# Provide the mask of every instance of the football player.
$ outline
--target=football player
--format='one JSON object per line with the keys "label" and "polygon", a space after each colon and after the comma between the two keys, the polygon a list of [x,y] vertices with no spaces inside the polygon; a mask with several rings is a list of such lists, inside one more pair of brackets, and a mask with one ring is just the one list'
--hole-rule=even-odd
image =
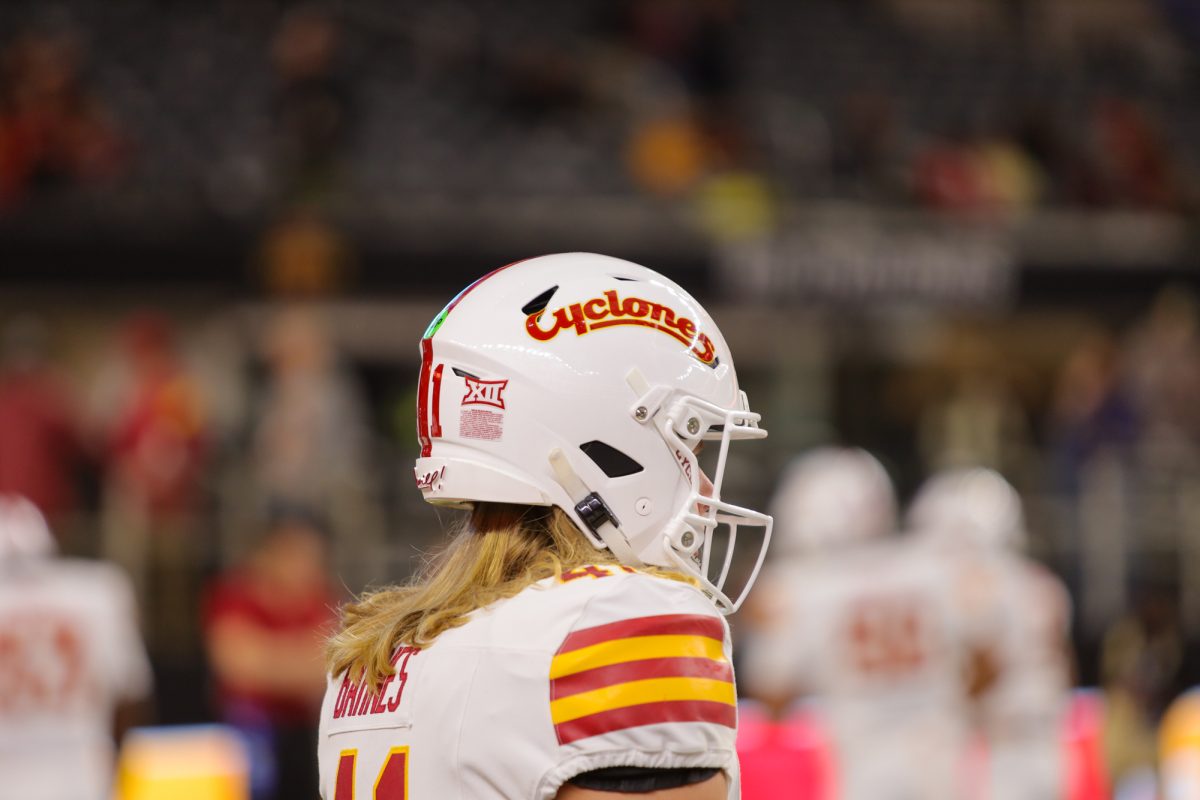
{"label": "football player", "polygon": [[1063,763],[1065,713],[1069,699],[1070,665],[1068,646],[1070,603],[1068,592],[1056,576],[1021,553],[1026,537],[1023,508],[1016,490],[995,471],[983,468],[949,470],[931,477],[919,491],[908,513],[909,528],[922,540],[946,552],[957,552],[978,593],[993,593],[991,623],[997,680],[979,699],[979,716],[987,754],[987,796],[992,800],[1038,800],[1062,797],[1066,786]]}
{"label": "football player", "polygon": [[[677,800],[737,797],[738,773],[735,749],[736,703],[726,614],[738,608],[762,560],[772,523],[769,516],[728,503],[720,490],[730,442],[766,436],[739,388],[732,357],[714,321],[684,289],[650,269],[610,257],[579,253],[532,258],[497,270],[463,290],[433,321],[422,340],[417,415],[421,451],[415,481],[428,502],[471,511],[445,552],[416,584],[372,593],[344,610],[342,631],[329,644],[331,676],[320,720],[319,759],[324,800],[399,800],[403,798],[595,798],[642,793]],[[750,580],[733,591],[734,539],[759,545],[744,566]],[[703,443],[716,468],[705,475],[696,455]]]}
{"label": "football player", "polygon": [[748,691],[766,700],[780,714],[800,697],[811,697],[828,731],[839,796],[855,800],[961,800],[966,794],[961,767],[969,737],[969,682],[977,651],[970,622],[961,611],[957,588],[940,561],[892,536],[896,527],[896,503],[891,482],[879,462],[864,450],[820,448],[796,460],[782,478],[771,508],[780,525],[771,562],[756,593],[754,630],[748,637],[741,674]]}
{"label": "football player", "polygon": [[59,800],[106,800],[111,796],[115,733],[130,722],[129,711],[149,695],[152,674],[139,632],[131,587],[126,577],[111,565],[54,557],[54,540],[41,514],[27,499],[0,495],[0,772],[4,796]]}

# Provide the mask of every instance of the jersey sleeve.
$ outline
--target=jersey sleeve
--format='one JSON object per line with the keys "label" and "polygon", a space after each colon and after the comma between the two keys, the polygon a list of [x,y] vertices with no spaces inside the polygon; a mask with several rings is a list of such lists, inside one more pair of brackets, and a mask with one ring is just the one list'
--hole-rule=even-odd
{"label": "jersey sleeve", "polygon": [[132,585],[124,573],[114,567],[103,572],[103,581],[108,599],[106,614],[109,632],[105,639],[111,684],[115,697],[125,701],[135,701],[150,695],[153,683],[152,671],[140,631],[137,606]]}
{"label": "jersey sleeve", "polygon": [[555,650],[549,664],[549,711],[558,753],[555,764],[542,781],[543,796],[551,796],[560,785],[583,772],[612,767],[678,768],[714,768],[726,771],[731,787],[736,783],[736,696],[728,626],[707,597],[688,584],[640,573],[624,573],[597,581],[597,588]]}

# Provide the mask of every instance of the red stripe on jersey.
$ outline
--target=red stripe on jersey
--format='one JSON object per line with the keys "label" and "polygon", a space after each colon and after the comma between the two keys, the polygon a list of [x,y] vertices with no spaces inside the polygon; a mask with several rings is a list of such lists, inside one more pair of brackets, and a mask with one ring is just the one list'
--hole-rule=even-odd
{"label": "red stripe on jersey", "polygon": [[665,635],[690,635],[706,637],[720,641],[724,641],[724,625],[719,617],[691,614],[670,614],[629,619],[574,631],[568,635],[557,652],[561,654],[611,640],[634,637]]}
{"label": "red stripe on jersey", "polygon": [[582,739],[625,729],[655,724],[693,722],[717,724],[736,729],[736,707],[725,703],[691,700],[687,701],[669,701],[650,703],[609,710],[561,723],[555,726],[559,742],[565,744]]}
{"label": "red stripe on jersey", "polygon": [[418,438],[421,445],[421,457],[430,457],[432,444],[429,433],[429,425],[428,400],[430,376],[430,370],[432,363],[432,339],[422,339],[421,344],[422,361],[419,375],[417,417],[417,428]]}
{"label": "red stripe on jersey", "polygon": [[698,657],[669,657],[626,662],[604,666],[556,678],[551,681],[551,699],[556,700],[563,697],[630,681],[659,678],[686,677],[714,679],[732,683],[734,678],[731,664]]}

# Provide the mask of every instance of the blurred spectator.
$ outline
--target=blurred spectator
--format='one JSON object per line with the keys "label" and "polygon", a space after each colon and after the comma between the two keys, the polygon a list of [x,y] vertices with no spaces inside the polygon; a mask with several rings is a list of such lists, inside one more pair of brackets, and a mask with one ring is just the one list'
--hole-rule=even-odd
{"label": "blurred spectator", "polygon": [[918,154],[914,167],[914,187],[918,200],[930,208],[953,211],[975,211],[985,204],[986,188],[974,157],[973,143],[966,130],[960,130],[934,141]]}
{"label": "blurred spectator", "polygon": [[1059,374],[1052,402],[1049,435],[1060,488],[1078,492],[1079,474],[1092,458],[1100,452],[1111,451],[1127,454],[1140,434],[1140,421],[1134,406],[1121,384],[1116,346],[1109,334],[1100,332],[1085,338],[1069,355]]}
{"label": "blurred spectator", "polygon": [[217,703],[220,719],[239,728],[251,742],[253,797],[257,800],[314,797],[317,789],[316,765],[311,753],[316,734],[315,718],[325,686],[323,643],[335,620],[336,600],[324,572],[325,546],[320,524],[311,516],[293,509],[279,512],[245,564],[218,577],[207,593],[204,617],[206,647],[216,679]]}
{"label": "blurred spectator", "polygon": [[1158,438],[1200,444],[1200,327],[1196,297],[1183,287],[1168,287],[1159,293],[1147,317],[1129,336],[1123,361],[1131,393],[1151,432],[1159,434]]}
{"label": "blurred spectator", "polygon": [[1098,206],[1104,202],[1104,194],[1100,179],[1089,154],[1078,141],[1074,141],[1061,124],[1053,106],[1029,102],[1015,114],[1013,121],[1013,139],[1033,163],[1043,178],[1041,200],[1050,205],[1069,205]]}
{"label": "blurred spectator", "polygon": [[328,295],[345,285],[349,259],[348,246],[334,227],[325,221],[318,210],[311,206],[298,206],[267,231],[260,246],[259,256],[266,288],[274,295],[282,297],[315,297]]}
{"label": "blurred spectator", "polygon": [[69,32],[29,33],[14,40],[0,55],[0,210],[16,203],[31,189],[55,186],[110,177],[121,171],[125,154],[123,141],[105,106],[88,89],[81,78],[82,44]]}
{"label": "blurred spectator", "polygon": [[1093,125],[1101,169],[1114,205],[1165,211],[1178,209],[1181,198],[1179,188],[1175,183],[1175,167],[1163,137],[1144,106],[1123,98],[1110,97],[1100,100],[1093,112]]}
{"label": "blurred spectator", "polygon": [[836,135],[833,144],[833,173],[840,189],[856,199],[882,201],[898,199],[904,189],[904,145],[902,133],[892,98],[879,92],[857,91],[841,102]]}
{"label": "blurred spectator", "polygon": [[697,3],[678,0],[627,0],[614,5],[608,27],[617,40],[632,51],[655,60],[674,71],[694,97],[718,99],[733,94],[739,82],[738,60],[735,56],[732,36],[740,5],[738,0],[703,0]]}
{"label": "blurred spectator", "polygon": [[131,499],[150,516],[185,513],[193,508],[198,498],[205,453],[205,422],[199,387],[191,379],[180,360],[173,333],[166,319],[152,314],[132,319],[124,331],[124,345],[132,379],[125,405],[119,411],[109,434],[110,480],[118,491]]}
{"label": "blurred spectator", "polygon": [[928,472],[957,467],[984,466],[1013,473],[1021,466],[1029,443],[1029,432],[1024,412],[1008,386],[995,373],[994,367],[979,367],[963,371],[957,378],[950,395],[940,402],[927,407],[920,421],[919,434],[922,453]]}
{"label": "blurred spectator", "polygon": [[284,197],[291,199],[321,199],[337,189],[338,175],[353,123],[354,106],[350,84],[340,71],[338,60],[341,43],[339,26],[331,17],[313,5],[296,9],[285,17],[271,46],[277,84],[275,113],[278,154],[281,164]]}
{"label": "blurred spectator", "polygon": [[635,182],[640,188],[654,194],[669,196],[682,194],[695,186],[706,170],[708,155],[708,144],[702,132],[690,115],[683,114],[651,120],[636,130],[630,141],[627,154],[628,167]]}
{"label": "blurred spectator", "polygon": [[918,198],[930,207],[943,210],[1004,216],[1029,210],[1039,201],[1043,182],[1036,162],[1012,139],[1003,133],[988,131],[962,132],[932,144],[919,156],[915,166],[914,182]]}
{"label": "blurred spectator", "polygon": [[77,474],[83,451],[72,400],[65,386],[47,361],[45,327],[41,320],[30,316],[18,316],[5,325],[0,351],[0,494],[10,493],[26,497],[54,522],[61,522],[63,516],[75,510],[76,494],[73,479]]}
{"label": "blurred spectator", "polygon": [[1183,658],[1184,642],[1173,599],[1163,587],[1147,584],[1135,593],[1133,610],[1113,624],[1104,637],[1102,656],[1102,670],[1106,699],[1105,743],[1108,765],[1114,786],[1146,769],[1153,769],[1157,764],[1155,730],[1164,711],[1179,689],[1178,682]]}
{"label": "blurred spectator", "polygon": [[505,93],[506,109],[510,114],[531,122],[571,112],[582,106],[586,98],[584,82],[578,61],[571,53],[546,45],[534,46],[517,49],[505,66]]}
{"label": "blurred spectator", "polygon": [[259,489],[270,502],[305,505],[336,515],[336,506],[349,494],[359,492],[366,483],[368,428],[362,399],[349,374],[340,367],[326,330],[312,311],[297,307],[281,311],[268,330],[265,345],[269,378],[257,413],[253,438],[253,458]]}
{"label": "blurred spectator", "polygon": [[138,587],[147,618],[146,627],[153,650],[183,657],[194,645],[194,633],[185,621],[194,619],[196,565],[202,558],[195,524],[207,459],[207,424],[200,389],[181,360],[169,321],[151,313],[132,318],[123,329],[123,363],[117,367],[118,373],[104,377],[117,382],[118,397],[107,422],[107,457],[104,506],[104,542],[107,555],[126,567]]}

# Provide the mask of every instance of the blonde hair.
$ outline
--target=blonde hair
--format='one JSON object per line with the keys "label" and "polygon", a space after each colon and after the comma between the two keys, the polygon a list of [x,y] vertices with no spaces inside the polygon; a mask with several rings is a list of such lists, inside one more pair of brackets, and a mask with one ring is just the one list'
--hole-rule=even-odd
{"label": "blonde hair", "polygon": [[[543,578],[560,577],[563,571],[586,565],[618,563],[609,551],[595,549],[560,508],[478,503],[465,526],[427,570],[412,585],[387,588],[363,595],[357,602],[343,606],[341,630],[328,641],[326,656],[328,669],[334,676],[351,669],[364,672],[368,685],[373,688],[394,671],[390,658],[399,644],[427,647],[442,633],[465,623],[473,611],[514,595]],[[680,573],[651,568],[657,575],[687,582],[694,582]]]}

